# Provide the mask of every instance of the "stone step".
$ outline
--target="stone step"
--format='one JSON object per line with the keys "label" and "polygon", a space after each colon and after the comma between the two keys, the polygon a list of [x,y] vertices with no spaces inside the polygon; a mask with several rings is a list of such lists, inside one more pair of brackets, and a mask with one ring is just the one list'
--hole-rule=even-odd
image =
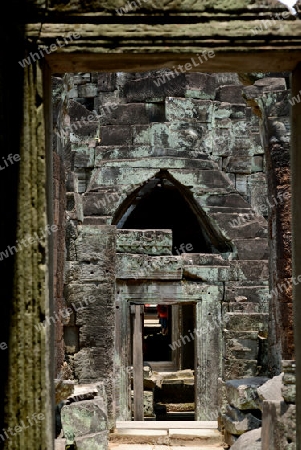
{"label": "stone step", "polygon": [[217,429],[217,422],[177,421],[166,421],[133,422],[119,422],[116,426],[115,431],[109,435],[109,442],[112,443],[134,445],[142,444],[146,445],[173,446],[188,446],[199,447],[202,445],[222,445],[222,435]]}
{"label": "stone step", "polygon": [[116,426],[115,430],[126,429],[166,429],[164,430],[173,429],[217,429],[217,421],[159,421],[150,424],[146,424],[145,421],[116,421]]}
{"label": "stone step", "polygon": [[188,446],[182,447],[184,446],[171,445],[173,446],[165,445],[160,445],[138,444],[127,444],[109,443],[108,449],[111,450],[197,450],[195,449],[202,450],[223,450],[223,444],[217,445],[213,445],[207,444],[209,445],[193,446]]}

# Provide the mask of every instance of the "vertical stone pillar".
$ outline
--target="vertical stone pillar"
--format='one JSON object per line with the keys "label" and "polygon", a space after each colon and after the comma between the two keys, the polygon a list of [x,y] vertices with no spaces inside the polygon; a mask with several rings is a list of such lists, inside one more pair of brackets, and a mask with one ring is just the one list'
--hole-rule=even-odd
{"label": "vertical stone pillar", "polygon": [[196,322],[197,326],[195,331],[196,337],[195,347],[196,369],[197,376],[195,377],[196,383],[196,420],[217,420],[218,412],[218,379],[221,375],[221,314],[219,301],[213,296],[208,296],[196,304]]}
{"label": "vertical stone pillar", "polygon": [[[291,109],[291,114],[292,136],[291,142],[292,146],[291,159],[292,212],[292,265],[293,277],[298,277],[301,273],[301,237],[300,233],[301,215],[301,178],[300,174],[301,168],[301,102],[297,102]],[[294,335],[295,349],[296,371],[296,434],[297,450],[301,450],[301,371],[301,330],[300,326],[301,316],[301,284],[299,283],[293,286]],[[301,87],[301,64],[300,62],[292,74],[292,97],[300,95]]]}
{"label": "vertical stone pillar", "polygon": [[[48,242],[51,238],[52,228],[46,228],[47,223],[51,225],[47,212],[46,201],[46,169],[44,113],[42,71],[37,64],[33,63],[24,68],[24,78],[23,125],[20,138],[20,149],[16,148],[15,153],[20,152],[18,187],[17,185],[17,207],[18,219],[15,241],[9,242],[9,257],[14,259],[14,286],[11,303],[11,316],[9,326],[9,347],[8,382],[6,386],[7,401],[5,430],[13,430],[6,431],[4,444],[5,450],[21,449],[26,450],[53,450],[54,432],[52,397],[52,385],[49,329],[40,324],[49,313],[49,292],[47,288],[50,263]],[[16,67],[19,61],[15,61]]]}
{"label": "vertical stone pillar", "polygon": [[260,108],[261,136],[265,152],[266,168],[266,178],[268,186],[268,197],[267,201],[269,213],[268,217],[269,229],[268,237],[269,241],[269,274],[270,279],[269,330],[268,336],[269,348],[269,354],[268,367],[270,375],[279,375],[282,369],[281,364],[282,359],[293,359],[294,345],[293,338],[292,287],[291,254],[291,172],[290,149],[290,138],[288,100],[288,90],[284,90],[283,81],[279,78],[278,86],[274,79],[266,80],[244,89],[249,99],[253,99]]}

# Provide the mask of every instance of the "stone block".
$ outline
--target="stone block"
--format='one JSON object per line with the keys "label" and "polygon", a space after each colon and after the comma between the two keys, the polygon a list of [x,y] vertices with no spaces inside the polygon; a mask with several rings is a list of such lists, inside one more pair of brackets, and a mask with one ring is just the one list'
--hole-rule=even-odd
{"label": "stone block", "polygon": [[[225,208],[228,207],[228,208],[245,209],[247,213],[250,209],[248,202],[243,198],[243,197],[236,193],[232,193],[224,194],[226,193],[223,193],[219,194],[212,194],[208,196],[206,202],[207,206],[217,206]],[[230,185],[229,181],[227,182],[228,186]]]}
{"label": "stone block", "polygon": [[270,401],[263,401],[262,442],[262,448],[266,450],[271,450],[296,449],[296,406],[287,404],[283,401]]}
{"label": "stone block", "polygon": [[[97,324],[95,319],[92,324],[91,314],[85,314],[83,313],[78,321],[81,325],[79,335],[79,348],[82,349],[92,347],[98,350],[103,353],[99,358],[100,361],[104,356],[106,352],[106,349],[112,349],[114,346],[114,334],[115,330],[113,326],[112,328],[110,321],[106,326],[101,326]],[[96,315],[97,311],[94,312]]]}
{"label": "stone block", "polygon": [[116,267],[116,278],[147,279],[182,279],[182,263],[181,258],[174,256],[154,256],[126,254],[117,254]]}
{"label": "stone block", "polygon": [[107,265],[114,264],[115,242],[115,226],[101,226],[83,225],[80,230],[80,232],[75,242],[78,261],[106,261]]}
{"label": "stone block", "polygon": [[113,126],[100,126],[100,137],[102,146],[119,145],[132,145],[132,132],[131,127],[127,126],[117,125],[116,126],[112,125]]}
{"label": "stone block", "polygon": [[223,378],[226,380],[236,379],[240,379],[257,376],[259,372],[258,361],[256,360],[252,360],[230,359],[223,359]]}
{"label": "stone block", "polygon": [[[251,138],[251,134],[246,130],[238,130],[239,135],[234,135],[234,131],[231,133],[233,137],[231,143],[231,154],[236,157],[241,156],[253,156],[257,154],[261,154],[264,152],[260,144],[260,146],[255,142]],[[243,122],[245,121],[240,121]]]}
{"label": "stone block", "polygon": [[101,432],[107,430],[107,415],[106,406],[101,398],[96,397],[92,400],[86,400],[65,405],[61,410],[61,416],[62,426],[67,445],[73,444],[76,438],[89,434]]}
{"label": "stone block", "polygon": [[190,265],[205,266],[209,265],[210,266],[228,266],[229,264],[228,260],[224,259],[221,255],[216,254],[200,253],[182,253],[181,256],[182,257],[184,266]]}
{"label": "stone block", "polygon": [[98,127],[98,121],[82,121],[74,122],[70,125],[70,140],[71,144],[81,145],[82,146],[86,145],[92,147],[96,145],[96,142],[95,138],[97,133]]}
{"label": "stone block", "polygon": [[215,128],[212,132],[212,137],[214,144],[212,147],[212,155],[224,156],[224,157],[233,155],[232,154],[232,147],[231,149],[232,143],[231,136],[228,128]]}
{"label": "stone block", "polygon": [[264,92],[275,91],[279,91],[286,90],[287,88],[285,78],[277,77],[267,77],[256,80],[254,83],[254,86],[262,88]]}
{"label": "stone block", "polygon": [[247,195],[247,176],[245,175],[240,174],[236,174],[235,179],[235,186],[237,191],[241,194],[245,196]]}
{"label": "stone block", "polygon": [[241,82],[237,73],[232,73],[228,72],[230,73],[215,73],[211,75],[215,78],[217,86],[224,85],[241,85],[242,87],[242,82]]}
{"label": "stone block", "polygon": [[132,130],[132,135],[133,145],[150,145],[151,141],[150,132],[150,126],[148,125],[139,125],[135,124],[131,126]]}
{"label": "stone block", "polygon": [[139,102],[155,100],[155,99],[163,101],[165,97],[171,96],[180,97],[184,97],[186,81],[184,74],[180,74],[176,77],[174,71],[164,69],[149,76],[134,80],[128,81],[124,86],[123,92],[127,102]]}
{"label": "stone block", "polygon": [[98,73],[97,76],[97,85],[98,91],[104,92],[108,92],[113,91],[116,89],[116,73]]}
{"label": "stone block", "polygon": [[81,437],[76,437],[75,440],[76,449],[79,450],[107,450],[108,446],[108,432],[104,431],[100,433],[95,433]]}
{"label": "stone block", "polygon": [[223,435],[224,441],[226,445],[231,447],[237,440],[238,438],[238,436],[233,435],[226,430],[224,428],[223,433]]}
{"label": "stone block", "polygon": [[125,192],[117,190],[113,188],[109,189],[104,189],[99,192],[95,193],[86,193],[82,196],[83,208],[83,212],[85,217],[94,215],[99,216],[113,216],[119,206],[125,198]]}
{"label": "stone block", "polygon": [[217,102],[217,101],[213,103],[214,111],[213,115],[216,128],[225,128],[229,131],[231,127],[231,122],[230,118],[231,114],[231,104],[228,102]]}
{"label": "stone block", "polygon": [[97,96],[97,88],[96,84],[92,83],[85,83],[87,84],[78,85],[78,93],[79,97],[81,97],[92,98]]}
{"label": "stone block", "polygon": [[246,413],[232,406],[228,405],[226,412],[222,417],[224,426],[227,431],[232,434],[237,435],[241,435],[246,432],[255,429],[260,428],[262,422],[251,413],[249,412]]}
{"label": "stone block", "polygon": [[296,386],[292,384],[290,385],[286,385],[282,387],[282,395],[284,399],[287,403],[296,403]]}
{"label": "stone block", "polygon": [[180,120],[190,120],[195,119],[200,122],[210,123],[212,119],[213,103],[209,100],[204,100],[186,99],[173,97],[169,97],[165,99],[166,107],[166,117],[167,121]]}
{"label": "stone block", "polygon": [[[85,383],[96,382],[101,379],[106,381],[106,391],[109,386],[109,378],[113,376],[113,366],[112,362],[114,353],[114,347],[107,347],[106,349],[94,348],[86,348],[82,349],[74,355],[74,367],[75,375],[79,382],[80,383]],[[112,382],[113,378],[111,378]]]}
{"label": "stone block", "polygon": [[153,150],[154,149],[158,147],[168,148],[170,147],[169,140],[169,124],[167,123],[152,123],[150,127],[150,142]]}
{"label": "stone block", "polygon": [[220,413],[223,414],[226,412],[226,408],[228,404],[227,398],[226,395],[226,391],[225,382],[222,378],[218,378],[218,405]]}
{"label": "stone block", "polygon": [[105,281],[108,279],[109,272],[112,277],[115,273],[113,263],[108,267],[107,261],[103,260],[99,262],[84,263],[72,262],[67,261],[65,265],[65,281],[67,284],[72,283],[83,283]]}
{"label": "stone block", "polygon": [[250,332],[224,331],[224,357],[227,359],[241,359],[256,360],[258,357],[259,344],[258,341],[258,335],[257,331]]}
{"label": "stone block", "polygon": [[102,117],[101,121],[102,125],[116,125],[121,126],[126,125],[141,124],[146,124],[150,122],[149,117],[146,110],[146,105],[139,103],[135,104],[131,103],[132,104],[116,104],[110,108],[107,108],[106,114]]}
{"label": "stone block", "polygon": [[251,204],[253,208],[257,213],[266,217],[268,212],[268,206],[267,187],[265,175],[260,173],[250,175],[248,178],[248,196],[250,199]]}
{"label": "stone block", "polygon": [[251,313],[247,314],[243,313],[230,313],[230,312],[226,314],[227,324],[227,329],[233,331],[248,331],[267,332],[268,328],[268,314],[264,313]]}
{"label": "stone block", "polygon": [[[242,119],[240,120],[246,119],[247,109],[246,105],[241,103],[239,104],[231,104],[231,112],[230,119]],[[244,104],[244,101],[243,102]]]}
{"label": "stone block", "polygon": [[87,118],[89,118],[96,121],[97,119],[96,115],[85,107],[85,106],[74,100],[70,100],[68,103],[68,112],[70,119],[70,123],[78,122],[81,123],[85,120],[88,121],[89,119]]}
{"label": "stone block", "polygon": [[[101,167],[104,161],[113,160],[129,159],[138,158],[143,158],[151,156],[152,154],[150,143],[148,139],[148,145],[138,144],[133,146],[127,145],[129,146],[116,146],[96,147],[95,150],[95,164],[94,162],[95,167]],[[135,140],[135,135],[133,135],[133,140]]]}
{"label": "stone block", "polygon": [[240,410],[246,410],[259,409],[260,401],[257,389],[269,379],[266,377],[258,377],[255,376],[251,377],[247,377],[243,379],[235,379],[229,380],[225,382],[226,390],[226,396],[229,404],[236,408]]}
{"label": "stone block", "polygon": [[260,406],[262,411],[262,402],[266,400],[268,401],[272,400],[273,401],[282,401],[283,399],[282,395],[283,379],[283,372],[281,375],[275,376],[271,379],[267,381],[263,384],[257,388],[257,393],[258,391],[259,398],[261,401]]}
{"label": "stone block", "polygon": [[232,85],[228,84],[223,86],[223,85],[218,87],[216,93],[216,100],[223,102],[236,103],[236,104],[245,103],[245,101],[243,97],[242,98],[243,86],[241,85]]}
{"label": "stone block", "polygon": [[80,384],[76,384],[74,390],[74,395],[69,397],[68,400],[70,403],[85,400],[89,400],[94,398],[95,397],[100,397],[103,401],[105,406],[107,400],[106,395],[104,384],[103,382],[97,382],[99,383]]}
{"label": "stone block", "polygon": [[149,255],[172,255],[172,230],[131,230],[123,229],[116,231],[116,252],[121,253],[148,254]]}
{"label": "stone block", "polygon": [[133,169],[143,169],[141,168],[149,169],[150,166],[153,169],[157,168],[158,170],[169,169],[180,169],[184,170],[197,171],[198,169],[209,170],[215,169],[216,165],[208,159],[204,158],[199,158],[192,161],[190,159],[182,158],[177,158],[173,157],[167,158],[166,154],[164,159],[155,156],[153,151],[151,157],[145,158],[137,158],[129,160],[127,158],[123,161],[102,161],[100,165],[102,171],[110,170],[113,172],[119,170],[119,172],[122,176],[123,171]]}
{"label": "stone block", "polygon": [[206,143],[204,138],[206,129],[204,125],[205,124],[186,122],[188,121],[173,121],[169,127],[170,133],[168,137],[169,146],[175,148],[189,148],[193,145],[194,151],[197,151],[206,153]]}
{"label": "stone block", "polygon": [[74,145],[73,148],[72,152],[74,159],[74,167],[77,168],[83,168],[94,167],[94,159],[95,157],[94,152],[94,148],[86,147],[88,146],[82,147],[80,146],[78,147]]}
{"label": "stone block", "polygon": [[[263,305],[259,303],[247,302],[245,297],[241,296],[243,297],[237,297],[236,301],[234,302],[225,302],[223,305],[225,309],[225,313],[228,312],[254,313],[268,313],[268,305]],[[242,300],[239,299],[241,298]]]}
{"label": "stone block", "polygon": [[193,72],[195,73],[186,73],[186,88],[185,97],[190,98],[209,99],[214,100],[215,96],[216,88],[217,87],[216,80],[214,76],[209,74],[201,73]]}
{"label": "stone block", "polygon": [[238,274],[238,278],[242,281],[247,280],[250,282],[252,281],[256,281],[258,286],[260,282],[263,286],[269,278],[269,273],[268,260],[261,260],[257,261],[253,260],[248,261],[230,261],[230,266],[233,266],[233,269],[237,270]]}
{"label": "stone block", "polygon": [[269,251],[268,240],[264,238],[259,238],[257,237],[253,239],[233,239],[233,242],[237,249],[238,259],[243,260],[268,260],[269,256]]}
{"label": "stone block", "polygon": [[261,436],[261,428],[257,428],[259,429],[252,430],[245,433],[240,436],[235,443],[231,446],[231,450],[259,450],[266,449],[266,447],[262,447]]}
{"label": "stone block", "polygon": [[99,225],[109,225],[112,223],[113,219],[113,217],[111,216],[96,217],[91,216],[93,217],[86,216],[88,217],[84,217],[83,224],[84,225],[94,225],[92,226]]}
{"label": "stone block", "polygon": [[233,157],[234,156],[229,156],[223,159],[223,169],[227,172],[229,172],[241,174],[251,174],[252,170],[252,157],[250,156],[245,157],[241,156]]}
{"label": "stone block", "polygon": [[225,294],[225,301],[230,302],[238,302],[237,297],[239,298],[242,296],[247,298],[246,302],[252,302],[260,304],[264,307],[269,303],[267,296],[269,294],[269,290],[268,286],[243,286],[239,283],[232,282],[226,285]]}
{"label": "stone block", "polygon": [[228,281],[230,276],[229,271],[230,265],[229,267],[215,266],[217,267],[212,266],[208,266],[202,267],[204,266],[189,265],[185,266],[184,264],[183,269],[183,276],[188,279],[193,279],[202,281],[207,282],[216,283],[214,282]]}
{"label": "stone block", "polygon": [[67,286],[66,285],[65,294],[66,301],[69,307],[72,306],[78,317],[80,311],[90,311],[90,313],[94,310],[101,307],[106,308],[113,305],[114,289],[113,278],[111,282],[101,283],[73,283]]}
{"label": "stone block", "polygon": [[210,215],[217,223],[219,227],[226,235],[230,239],[232,239],[239,236],[240,239],[245,239],[249,238],[253,239],[257,237],[262,238],[267,236],[267,221],[261,216],[256,214],[256,212],[252,209],[246,210],[246,213],[237,213],[237,212],[230,214],[225,212],[221,212],[213,213]]}

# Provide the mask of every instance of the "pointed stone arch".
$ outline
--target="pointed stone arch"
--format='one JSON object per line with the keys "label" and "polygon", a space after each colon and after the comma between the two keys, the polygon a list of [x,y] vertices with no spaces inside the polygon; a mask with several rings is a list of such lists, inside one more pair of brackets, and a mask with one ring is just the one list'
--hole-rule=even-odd
{"label": "pointed stone arch", "polygon": [[131,193],[118,208],[113,218],[112,222],[117,228],[140,229],[152,228],[157,229],[172,229],[174,237],[173,248],[175,248],[182,243],[191,243],[190,251],[196,253],[221,253],[234,252],[230,240],[223,235],[218,228],[213,227],[204,211],[194,198],[190,189],[179,182],[170,174],[168,170],[160,170],[150,179]]}

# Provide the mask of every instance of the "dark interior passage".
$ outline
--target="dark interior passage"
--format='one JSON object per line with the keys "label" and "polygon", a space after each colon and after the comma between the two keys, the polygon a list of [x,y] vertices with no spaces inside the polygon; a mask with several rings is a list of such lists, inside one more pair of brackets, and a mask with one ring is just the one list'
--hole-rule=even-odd
{"label": "dark interior passage", "polygon": [[199,222],[197,218],[177,188],[167,180],[158,180],[157,184],[146,192],[142,189],[131,206],[125,221],[117,228],[134,229],[172,229],[173,235],[173,254],[188,253],[208,253],[212,252],[210,244],[205,237]]}

